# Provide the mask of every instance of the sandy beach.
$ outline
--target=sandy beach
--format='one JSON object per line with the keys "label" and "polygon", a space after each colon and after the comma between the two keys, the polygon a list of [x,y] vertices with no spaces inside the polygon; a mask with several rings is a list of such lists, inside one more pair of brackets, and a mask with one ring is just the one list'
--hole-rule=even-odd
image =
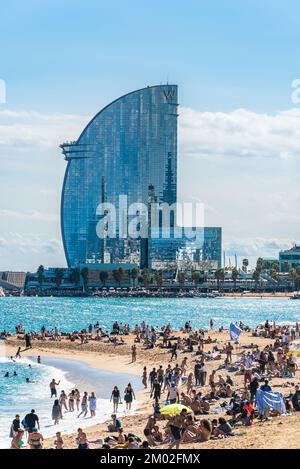
{"label": "sandy beach", "polygon": [[[70,342],[64,339],[59,342],[47,340],[33,340],[33,348],[22,353],[23,356],[60,357],[58,358],[77,360],[85,363],[92,367],[117,373],[125,373],[141,377],[143,366],[147,366],[148,372],[154,367],[161,365],[165,368],[170,361],[170,354],[168,350],[157,347],[150,350],[143,350],[141,345],[137,343],[137,359],[135,363],[131,363],[131,347],[134,341],[133,334],[124,337],[125,345],[119,346],[109,345],[93,341],[80,345],[80,341]],[[299,413],[294,413],[290,416],[282,415],[261,423],[256,419],[252,427],[239,426],[235,430],[236,436],[229,438],[217,440],[212,440],[202,443],[182,444],[181,448],[223,448],[300,448],[300,417]],[[125,433],[131,432],[143,438],[143,432],[147,419],[153,412],[153,402],[150,398],[150,389],[137,392],[138,404],[133,414],[121,418]],[[91,448],[99,448],[101,441],[109,434],[106,423],[89,427],[86,431]],[[294,378],[273,378],[271,384],[273,389],[287,395],[294,390],[294,385],[300,381],[300,371],[298,370]],[[271,343],[271,340],[260,337],[252,337],[250,333],[243,332],[240,337],[239,345],[234,347],[233,362],[242,350],[242,346],[253,344],[263,347]],[[23,342],[15,336],[11,336],[6,340],[5,354],[10,355],[14,354],[19,346],[23,346]],[[220,345],[227,342],[229,338],[229,331],[217,332],[211,331],[208,335]],[[184,356],[188,357],[188,370],[193,370],[195,359],[195,354],[187,354],[183,352],[178,354],[177,362],[180,364]],[[235,390],[243,390],[243,376],[231,373]],[[76,448],[75,435],[64,435],[64,448]],[[224,359],[208,361],[206,366],[208,374],[222,363]],[[54,438],[47,438],[45,442],[45,448],[52,448]],[[213,418],[219,417],[211,411],[217,404],[211,407],[210,414],[204,417]],[[206,352],[212,349],[212,344],[208,344],[203,347]],[[166,425],[163,421],[158,423],[161,429]],[[186,386],[182,385],[178,392],[185,391]],[[209,390],[209,386],[207,385],[200,390]],[[219,374],[225,376],[225,372],[221,370]],[[176,336],[183,336],[183,333],[176,333]],[[163,402],[166,397],[166,392],[162,397]]]}

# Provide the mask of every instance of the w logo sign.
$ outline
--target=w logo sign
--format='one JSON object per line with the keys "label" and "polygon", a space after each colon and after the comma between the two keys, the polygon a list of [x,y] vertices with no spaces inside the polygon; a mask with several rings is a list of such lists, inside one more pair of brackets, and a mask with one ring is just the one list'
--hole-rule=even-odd
{"label": "w logo sign", "polygon": [[176,90],[164,90],[163,92],[165,97],[167,101],[172,100],[176,95]]}

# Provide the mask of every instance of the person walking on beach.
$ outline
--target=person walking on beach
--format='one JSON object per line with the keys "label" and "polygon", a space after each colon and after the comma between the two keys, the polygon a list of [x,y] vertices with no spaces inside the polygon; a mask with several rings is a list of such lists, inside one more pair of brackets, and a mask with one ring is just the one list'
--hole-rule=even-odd
{"label": "person walking on beach", "polygon": [[17,433],[16,434],[13,438],[11,444],[11,449],[22,449],[24,445],[23,437],[24,435],[24,430],[20,428],[19,428]]}
{"label": "person walking on beach", "polygon": [[69,411],[73,412],[74,410],[74,405],[76,396],[75,394],[75,390],[72,390],[68,397],[69,399]]}
{"label": "person walking on beach", "polygon": [[57,393],[56,386],[57,386],[61,383],[60,382],[59,380],[57,384],[55,380],[56,379],[52,379],[52,382],[51,380],[49,387],[50,385],[51,399],[54,395],[55,399],[57,397]]}
{"label": "person walking on beach", "polygon": [[179,402],[179,394],[178,389],[175,383],[176,382],[172,382],[169,388],[167,396],[167,402],[168,400],[170,404],[175,404],[178,399]]}
{"label": "person walking on beach", "polygon": [[64,390],[62,390],[60,394],[59,401],[59,403],[62,409],[64,407],[66,410],[67,411],[69,410],[67,404],[67,399],[68,399],[66,394]]}
{"label": "person walking on beach", "polygon": [[13,438],[17,435],[21,425],[20,419],[20,415],[18,413],[15,417],[15,418],[12,423],[10,431],[10,438]]}
{"label": "person walking on beach", "polygon": [[133,344],[131,348],[132,358],[132,362],[133,364],[136,360],[137,356],[137,348],[135,344]]}
{"label": "person walking on beach", "polygon": [[90,412],[91,416],[92,417],[96,416],[96,409],[97,399],[94,392],[92,392],[88,399],[89,403]]}
{"label": "person walking on beach", "polygon": [[157,377],[154,381],[154,382],[152,390],[150,397],[150,398],[154,397],[152,398],[157,402],[159,402],[161,395],[161,385],[158,380]]}
{"label": "person walking on beach", "polygon": [[58,424],[60,419],[64,418],[63,417],[62,414],[62,410],[58,399],[55,399],[52,409],[52,420],[54,420],[54,425]]}
{"label": "person walking on beach", "polygon": [[79,411],[80,401],[81,400],[80,397],[80,392],[76,387],[75,392],[75,398],[77,411]]}
{"label": "person walking on beach", "polygon": [[128,383],[127,387],[125,389],[124,394],[124,399],[126,403],[126,410],[130,410],[131,408],[132,403],[133,399],[136,399],[134,391],[131,385],[131,383]]}
{"label": "person walking on beach", "polygon": [[84,414],[83,417],[86,417],[88,410],[88,393],[86,392],[84,392],[84,394],[82,398],[81,405],[81,411],[79,415],[78,414],[78,418],[83,414]]}
{"label": "person walking on beach", "polygon": [[142,380],[142,385],[143,383],[145,390],[147,387],[147,379],[148,381],[147,373],[147,369],[145,366],[143,369]]}
{"label": "person walking on beach", "polygon": [[120,392],[117,386],[114,386],[111,396],[110,401],[113,401],[113,411],[115,415],[118,411],[118,406],[121,400],[120,397]]}
{"label": "person walking on beach", "polygon": [[171,361],[173,358],[177,359],[177,343],[176,343],[172,346],[171,351]]}
{"label": "person walking on beach", "polygon": [[157,373],[156,368],[153,368],[151,372],[149,374],[149,378],[151,390],[150,392],[152,392],[152,388],[153,388],[154,381],[157,377]]}
{"label": "person walking on beach", "polygon": [[33,428],[34,429],[37,427],[39,430],[39,419],[37,415],[36,416],[35,411],[33,408],[30,413],[27,414],[22,422],[22,424],[28,432],[29,433],[33,432]]}

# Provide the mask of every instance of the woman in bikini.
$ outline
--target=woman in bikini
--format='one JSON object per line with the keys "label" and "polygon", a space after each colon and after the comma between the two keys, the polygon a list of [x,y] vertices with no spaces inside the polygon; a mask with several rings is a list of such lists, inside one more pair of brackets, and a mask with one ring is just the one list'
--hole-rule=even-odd
{"label": "woman in bikini", "polygon": [[38,432],[36,428],[33,428],[33,430],[29,435],[28,439],[28,443],[30,447],[30,449],[43,449],[43,441],[44,439],[41,433]]}

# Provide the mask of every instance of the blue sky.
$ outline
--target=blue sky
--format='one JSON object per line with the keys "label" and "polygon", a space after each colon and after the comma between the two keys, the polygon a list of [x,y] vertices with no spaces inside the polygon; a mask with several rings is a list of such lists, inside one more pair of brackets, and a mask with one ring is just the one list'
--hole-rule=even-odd
{"label": "blue sky", "polygon": [[299,77],[300,5],[297,1],[257,0],[171,0],[144,2],[133,0],[60,0],[11,0],[1,5],[0,30],[0,79],[6,80],[7,102],[0,104],[0,269],[34,269],[38,263],[63,265],[65,261],[61,247],[58,215],[60,190],[65,164],[56,146],[66,138],[76,139],[83,125],[103,106],[124,93],[145,86],[169,81],[179,85],[180,116],[179,121],[179,192],[182,198],[201,200],[207,205],[207,223],[224,226],[225,249],[231,256],[235,251],[240,256],[272,255],[299,239],[300,191],[298,187],[300,136],[300,105],[291,102],[291,82]]}

